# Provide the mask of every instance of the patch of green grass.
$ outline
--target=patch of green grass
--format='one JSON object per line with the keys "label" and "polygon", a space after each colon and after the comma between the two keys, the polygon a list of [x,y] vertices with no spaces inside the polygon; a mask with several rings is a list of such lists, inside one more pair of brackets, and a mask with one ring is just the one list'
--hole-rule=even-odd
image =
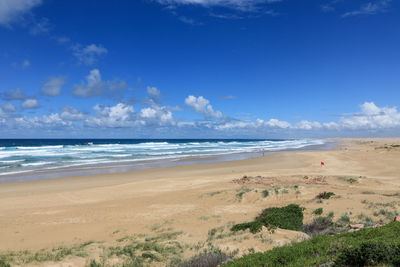
{"label": "patch of green grass", "polygon": [[323,208],[318,208],[316,209],[312,212],[312,213],[316,215],[321,215],[323,212]]}
{"label": "patch of green grass", "polygon": [[330,263],[332,266],[334,262],[338,266],[368,266],[381,264],[386,264],[399,266],[400,261],[394,261],[394,259],[400,259],[400,223],[395,222],[384,226],[376,228],[367,228],[354,232],[335,235],[323,235],[317,236],[307,241],[301,242],[290,246],[278,247],[263,253],[258,253],[246,255],[239,259],[223,266],[231,267],[236,266],[241,267],[264,266],[319,266],[323,264]]}
{"label": "patch of green grass", "polygon": [[238,224],[232,227],[231,230],[234,231],[249,229],[253,233],[259,232],[264,225],[269,228],[278,227],[284,229],[295,230],[299,230],[302,228],[303,214],[303,208],[298,205],[294,204],[289,205],[281,208],[276,207],[270,208],[263,210],[261,214],[252,222]]}

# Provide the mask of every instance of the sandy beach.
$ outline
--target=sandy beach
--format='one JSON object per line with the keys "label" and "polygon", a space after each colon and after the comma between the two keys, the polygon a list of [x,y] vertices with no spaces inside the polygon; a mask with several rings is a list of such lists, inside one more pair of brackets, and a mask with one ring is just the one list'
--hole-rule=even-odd
{"label": "sandy beach", "polygon": [[[139,243],[152,241],[175,248],[175,252],[160,254],[160,261],[147,262],[153,266],[171,265],[179,258],[187,258],[211,247],[215,247],[238,256],[253,251],[264,251],[274,247],[308,238],[304,233],[278,229],[272,233],[266,229],[255,235],[248,232],[231,233],[230,228],[233,224],[251,220],[265,208],[295,203],[305,207],[305,222],[312,221],[314,209],[322,207],[324,213],[333,212],[335,220],[347,213],[352,222],[362,222],[367,216],[375,222],[392,220],[391,215],[399,211],[400,161],[400,139],[336,139],[340,144],[332,150],[303,152],[283,152],[245,160],[151,169],[122,173],[0,184],[0,252],[11,259],[10,252],[29,251],[32,255],[38,251],[52,251],[56,248],[73,248],[71,253],[57,259],[27,260],[22,255],[13,256],[15,265],[36,266],[84,266],[91,259],[102,260],[110,265],[119,263],[120,257],[110,252],[113,248],[123,246],[134,240]],[[316,195],[325,191],[335,192],[335,198],[317,202]],[[382,209],[392,212],[387,215],[376,212]],[[268,190],[268,196],[263,195],[263,190]],[[325,166],[320,166],[321,161],[325,161]]]}

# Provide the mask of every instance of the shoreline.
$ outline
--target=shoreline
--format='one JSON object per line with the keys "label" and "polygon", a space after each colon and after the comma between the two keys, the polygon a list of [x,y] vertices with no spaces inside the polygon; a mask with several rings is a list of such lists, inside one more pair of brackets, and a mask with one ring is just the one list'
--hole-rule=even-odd
{"label": "shoreline", "polygon": [[18,182],[63,178],[78,177],[92,175],[123,173],[140,170],[158,168],[191,165],[204,164],[222,162],[238,161],[246,159],[261,157],[270,154],[288,152],[296,152],[322,150],[328,150],[334,148],[338,143],[335,141],[329,139],[325,139],[326,143],[322,144],[309,145],[299,148],[292,148],[273,150],[264,150],[249,152],[230,153],[199,156],[190,156],[161,159],[151,159],[134,161],[118,162],[102,164],[90,164],[73,167],[61,167],[39,170],[28,171],[15,174],[6,174],[0,175],[0,184]]}
{"label": "shoreline", "polygon": [[[232,235],[229,230],[232,222],[239,223],[249,221],[267,207],[282,206],[294,203],[305,207],[304,224],[314,219],[313,210],[323,208],[323,215],[333,212],[335,221],[347,213],[353,223],[357,223],[361,213],[375,220],[393,220],[393,217],[374,216],[381,208],[379,203],[390,203],[385,208],[388,213],[400,212],[400,202],[396,193],[400,185],[400,138],[372,139],[336,139],[339,144],[332,150],[299,151],[274,153],[261,157],[235,161],[157,168],[120,173],[8,183],[0,184],[0,253],[28,250],[34,252],[44,249],[51,252],[54,248],[77,246],[91,242],[85,253],[98,260],[104,248],[122,246],[131,239],[149,238],[168,233],[179,233],[174,240],[184,247],[193,248],[184,251],[181,258],[189,258],[197,252],[195,248],[212,241],[213,246],[230,251],[239,250],[239,256],[251,250],[263,251],[289,243],[298,236],[300,232],[279,229],[274,233],[262,232],[263,239],[248,232],[243,232]],[[88,257],[71,256],[61,259],[65,266],[85,266]],[[323,191],[335,193],[335,197],[320,203],[314,197]],[[211,229],[220,229],[221,238],[208,239]],[[244,176],[252,178],[244,183],[233,182]],[[30,266],[47,266],[46,264],[33,262]],[[269,197],[261,195],[264,190],[269,190]],[[324,168],[320,166],[321,159],[327,164]],[[378,208],[369,208],[373,204]]]}

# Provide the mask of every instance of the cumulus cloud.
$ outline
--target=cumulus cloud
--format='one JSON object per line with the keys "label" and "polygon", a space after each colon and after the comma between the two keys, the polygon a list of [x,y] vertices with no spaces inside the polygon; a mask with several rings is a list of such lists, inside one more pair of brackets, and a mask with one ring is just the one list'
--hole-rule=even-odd
{"label": "cumulus cloud", "polygon": [[346,17],[362,15],[372,15],[384,12],[386,12],[390,5],[391,0],[379,0],[372,2],[368,2],[363,5],[357,10],[356,10],[349,12],[343,14],[342,17]]}
{"label": "cumulus cloud", "polygon": [[21,103],[21,107],[24,109],[31,109],[36,108],[38,107],[38,103],[37,99],[31,98],[29,98],[27,99]]}
{"label": "cumulus cloud", "polygon": [[213,108],[209,101],[202,96],[196,97],[192,95],[189,95],[185,100],[185,104],[192,108],[195,112],[203,115],[208,118],[212,117],[217,118],[222,118],[223,116],[222,112],[213,109]]}
{"label": "cumulus cloud", "polygon": [[89,118],[85,120],[86,125],[93,127],[114,128],[127,127],[131,127],[135,125],[135,111],[133,106],[122,103],[119,103],[114,106],[105,106],[97,105],[93,108],[96,112],[98,114],[94,117]]}
{"label": "cumulus cloud", "polygon": [[383,129],[400,127],[400,113],[398,112],[396,107],[383,107],[381,108],[377,106],[372,102],[366,102],[361,105],[361,113],[355,114],[349,117],[345,117],[340,119],[339,123],[339,127],[351,129]]}
{"label": "cumulus cloud", "polygon": [[7,92],[2,95],[5,100],[22,100],[26,98],[26,95],[22,89],[18,88],[10,88]]}
{"label": "cumulus cloud", "polygon": [[139,115],[142,120],[142,124],[147,125],[154,124],[163,126],[166,125],[175,125],[175,122],[173,118],[172,112],[166,107],[152,106],[153,107],[148,107],[141,110]]}
{"label": "cumulus cloud", "polygon": [[70,106],[66,106],[62,108],[63,111],[60,116],[63,119],[69,121],[75,121],[82,120],[85,118],[85,114],[77,109],[73,107]]}
{"label": "cumulus cloud", "polygon": [[86,65],[92,65],[97,62],[100,57],[108,53],[108,50],[102,45],[91,44],[86,46],[83,46],[79,44],[72,46],[73,55],[78,59],[79,63]]}
{"label": "cumulus cloud", "polygon": [[52,97],[60,95],[62,90],[62,86],[66,83],[66,81],[64,77],[51,77],[45,81],[41,89],[42,93],[47,96],[52,96]]}
{"label": "cumulus cloud", "polygon": [[93,69],[86,78],[87,82],[86,84],[82,84],[76,85],[73,91],[73,94],[80,97],[89,97],[100,96],[106,93],[114,93],[128,88],[125,81],[116,81],[118,80],[110,81],[103,81],[101,77],[100,71],[97,69]]}
{"label": "cumulus cloud", "polygon": [[41,4],[43,2],[40,0],[1,0],[0,3],[0,25],[8,27],[10,26],[10,24],[21,18],[24,14],[28,13],[31,9]]}
{"label": "cumulus cloud", "polygon": [[261,119],[257,119],[256,122],[236,122],[232,123],[230,122],[216,125],[214,129],[221,130],[242,129],[246,128],[251,129],[272,129],[291,130],[310,131],[323,130],[328,131],[332,130],[339,131],[345,131],[352,130],[350,131],[365,130],[380,130],[400,128],[400,114],[396,107],[378,107],[372,102],[366,102],[360,106],[361,112],[353,114],[349,116],[340,118],[338,122],[332,122],[320,123],[322,122],[303,120],[292,124],[288,122],[272,119],[265,121]]}
{"label": "cumulus cloud", "polygon": [[161,94],[159,90],[155,87],[149,87],[148,85],[147,90],[147,92],[150,97],[153,101],[157,103],[159,102],[161,98]]}
{"label": "cumulus cloud", "polygon": [[2,109],[6,112],[14,112],[16,111],[16,107],[11,103],[6,103],[2,105]]}

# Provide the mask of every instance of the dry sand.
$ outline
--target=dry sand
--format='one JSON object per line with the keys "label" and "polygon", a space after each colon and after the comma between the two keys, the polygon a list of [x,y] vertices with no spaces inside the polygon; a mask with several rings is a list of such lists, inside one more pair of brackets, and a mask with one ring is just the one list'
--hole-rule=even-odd
{"label": "dry sand", "polygon": [[[51,266],[84,266],[90,258],[100,259],[107,247],[124,246],[134,238],[144,242],[154,237],[161,242],[175,240],[180,248],[174,257],[188,257],[213,246],[238,256],[249,251],[261,251],[306,238],[303,233],[278,229],[273,233],[265,229],[259,234],[254,235],[248,232],[233,234],[228,230],[232,224],[251,220],[262,210],[268,207],[285,205],[295,203],[305,207],[305,223],[313,219],[312,211],[322,206],[325,215],[332,211],[336,220],[346,212],[354,223],[361,221],[367,216],[375,221],[382,220],[389,221],[392,213],[399,211],[400,195],[400,146],[400,139],[339,139],[340,145],[333,150],[323,151],[277,153],[258,158],[237,161],[143,170],[123,173],[15,183],[0,184],[0,250],[3,254],[10,251],[28,250],[33,253],[42,249],[50,251],[61,246],[66,248],[80,246],[84,254],[72,253],[55,261],[42,261],[27,260],[28,265]],[[319,203],[314,196],[323,191],[332,191],[337,195],[333,198]],[[109,253],[105,260],[107,264],[118,263],[119,259]],[[376,215],[380,209],[386,209],[386,215]],[[261,192],[269,189],[269,196],[264,198]],[[155,261],[150,265],[161,266],[166,264]],[[232,182],[245,176],[253,178]],[[176,233],[166,237],[159,237],[167,233]],[[326,163],[325,167],[320,166],[321,161]],[[14,265],[24,264],[17,260]]]}

